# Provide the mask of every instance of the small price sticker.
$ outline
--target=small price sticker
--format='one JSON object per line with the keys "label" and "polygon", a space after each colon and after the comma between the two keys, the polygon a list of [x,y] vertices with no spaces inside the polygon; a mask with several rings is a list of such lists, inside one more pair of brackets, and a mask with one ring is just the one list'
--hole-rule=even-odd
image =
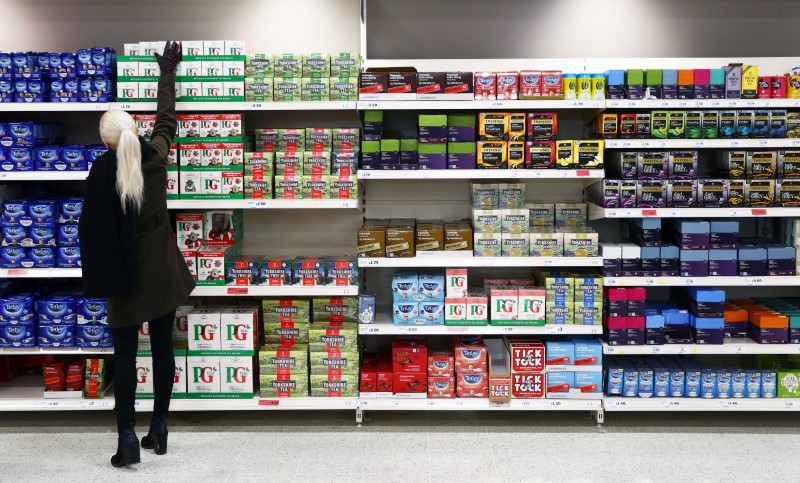
{"label": "small price sticker", "polygon": [[765,209],[752,209],[751,212],[752,216],[766,216],[767,214],[767,210]]}
{"label": "small price sticker", "polygon": [[503,101],[494,101],[489,103],[489,106],[493,108],[503,108],[505,104],[504,103]]}
{"label": "small price sticker", "polygon": [[369,406],[369,400],[363,399],[359,399],[358,402],[359,407],[365,407]]}
{"label": "small price sticker", "polygon": [[227,290],[227,294],[230,295],[248,295],[249,291],[249,289],[245,287],[228,287]]}
{"label": "small price sticker", "polygon": [[500,331],[506,333],[504,332],[512,333],[514,330],[514,328],[509,326],[507,327],[502,327]]}
{"label": "small price sticker", "polygon": [[757,277],[753,277],[755,278],[747,278],[744,280],[744,284],[753,286],[754,285],[764,285],[765,281],[763,278]]}
{"label": "small price sticker", "polygon": [[733,409],[741,407],[740,406],[739,401],[733,400],[721,400],[723,401],[719,401],[719,403],[720,407],[725,408],[729,408]]}
{"label": "small price sticker", "polygon": [[681,401],[679,400],[666,400],[660,402],[660,406],[663,408],[673,409],[677,409],[681,408]]}
{"label": "small price sticker", "polygon": [[245,206],[250,209],[257,208],[264,208],[269,205],[268,204],[267,200],[246,200]]}
{"label": "small price sticker", "polygon": [[563,325],[559,325],[549,324],[551,325],[546,325],[545,328],[546,333],[553,334],[558,334],[566,332]]}
{"label": "small price sticker", "polygon": [[403,327],[402,330],[402,332],[411,333],[415,333],[419,332],[419,329],[416,327]]}
{"label": "small price sticker", "polygon": [[111,401],[99,399],[94,400],[82,400],[79,406],[86,408],[106,408],[111,407]]}
{"label": "small price sticker", "polygon": [[564,405],[563,401],[553,400],[545,400],[547,401],[543,401],[543,406],[546,408],[560,408],[564,406]]}
{"label": "small price sticker", "polygon": [[8,272],[8,277],[27,277],[29,273],[29,271],[25,269],[9,269]]}
{"label": "small price sticker", "polygon": [[366,265],[369,266],[376,266],[380,265],[380,260],[376,259],[368,259],[370,260],[366,260]]}
{"label": "small price sticker", "polygon": [[466,332],[468,331],[468,327],[464,326],[448,326],[447,329],[448,332],[454,332],[461,333]]}
{"label": "small price sticker", "polygon": [[247,103],[243,106],[244,110],[260,110],[264,108],[264,104],[260,102],[255,102],[251,103]]}
{"label": "small price sticker", "polygon": [[360,333],[365,334],[373,334],[380,333],[380,328],[378,327],[370,326],[366,326],[366,327],[362,325],[360,328]]}
{"label": "small price sticker", "polygon": [[530,407],[531,405],[531,401],[527,400],[522,400],[518,403],[522,407]]}
{"label": "small price sticker", "polygon": [[694,142],[694,147],[701,148],[705,146],[705,141],[699,140]]}
{"label": "small price sticker", "polygon": [[769,144],[768,140],[764,139],[760,139],[759,141],[758,139],[757,145],[760,147],[765,147],[769,145]]}
{"label": "small price sticker", "polygon": [[733,352],[736,354],[744,354],[745,352],[745,347],[740,345],[738,345],[734,347]]}
{"label": "small price sticker", "polygon": [[729,145],[732,147],[738,147],[741,145],[740,141],[736,140],[731,140]]}
{"label": "small price sticker", "polygon": [[396,408],[400,407],[400,401],[396,400],[392,400],[391,403],[391,407]]}
{"label": "small price sticker", "polygon": [[58,408],[61,404],[61,402],[57,400],[44,400],[39,402],[39,407],[46,408]]}
{"label": "small price sticker", "polygon": [[589,177],[590,175],[590,171],[588,170],[577,170],[575,174],[576,177]]}
{"label": "small price sticker", "polygon": [[620,408],[625,408],[628,406],[627,401],[621,400],[615,400],[611,402],[611,407]]}
{"label": "small price sticker", "polygon": [[280,402],[279,400],[275,399],[262,399],[258,401],[258,405],[260,406],[271,407],[275,407],[279,406]]}
{"label": "small price sticker", "polygon": [[644,280],[644,286],[651,286],[655,285],[655,279],[649,278]]}
{"label": "small price sticker", "polygon": [[642,216],[645,217],[656,217],[657,215],[657,210],[653,209],[646,209],[642,210]]}
{"label": "small price sticker", "polygon": [[115,105],[115,108],[121,110],[129,110],[133,108],[133,105],[129,103],[119,103]]}
{"label": "small price sticker", "polygon": [[461,407],[465,406],[465,405],[464,401],[455,400],[455,406],[457,407]]}
{"label": "small price sticker", "polygon": [[684,281],[684,286],[691,286],[696,284],[696,280],[693,278],[684,278],[683,283]]}
{"label": "small price sticker", "polygon": [[543,259],[542,261],[542,265],[545,266],[553,266],[554,264],[554,260],[550,259]]}
{"label": "small price sticker", "polygon": [[783,406],[785,410],[786,409],[795,409],[798,407],[796,403],[793,401],[785,401]]}
{"label": "small price sticker", "polygon": [[657,345],[651,345],[653,346],[649,346],[649,353],[652,354],[660,354],[662,351],[662,347]]}

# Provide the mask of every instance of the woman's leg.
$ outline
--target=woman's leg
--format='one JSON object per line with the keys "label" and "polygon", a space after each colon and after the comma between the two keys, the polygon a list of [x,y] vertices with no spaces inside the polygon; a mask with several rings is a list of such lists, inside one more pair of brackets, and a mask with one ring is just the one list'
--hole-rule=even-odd
{"label": "woman's leg", "polygon": [[135,426],[135,410],[136,372],[135,363],[138,344],[138,325],[129,327],[117,328],[112,329],[114,352],[113,358],[114,362],[113,374],[115,406],[118,431]]}
{"label": "woman's leg", "polygon": [[173,388],[175,369],[175,362],[172,343],[172,337],[175,318],[175,310],[149,322],[151,346],[153,357],[154,407],[154,417],[166,417],[169,410],[171,395]]}

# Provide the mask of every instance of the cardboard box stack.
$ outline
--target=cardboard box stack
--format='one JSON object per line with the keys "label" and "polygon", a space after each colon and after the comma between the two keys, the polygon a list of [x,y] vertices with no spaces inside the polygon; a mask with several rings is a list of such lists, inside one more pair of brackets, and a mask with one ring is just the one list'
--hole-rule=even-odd
{"label": "cardboard box stack", "polygon": [[487,349],[483,342],[482,337],[462,337],[454,336],[451,342],[453,346],[456,377],[456,397],[461,398],[489,398],[489,383]]}
{"label": "cardboard box stack", "polygon": [[307,397],[309,393],[309,331],[311,323],[311,305],[308,299],[266,299],[262,301],[264,345],[259,352],[260,380],[260,393],[262,398],[290,397]]}
{"label": "cardboard box stack", "polygon": [[391,372],[387,373],[389,369],[389,362],[384,358],[379,358],[378,367],[378,393],[382,393],[388,386],[381,381],[391,373],[393,383],[388,385],[395,398],[426,398],[428,393],[427,371],[428,365],[428,350],[425,337],[397,337],[392,341],[391,354]]}
{"label": "cardboard box stack", "polygon": [[183,213],[176,215],[177,235],[177,242],[183,256],[198,285],[209,286],[223,286],[226,282],[226,276],[239,252],[240,243],[244,236],[243,221],[243,210],[230,210],[228,211],[209,211],[201,213]]}
{"label": "cardboard box stack", "polygon": [[186,360],[186,372],[188,376],[188,398],[252,398],[254,394],[254,378],[253,361],[259,337],[258,322],[258,307],[243,305],[230,307],[218,306],[199,306],[187,314],[188,330],[188,356]]}
{"label": "cardboard box stack", "polygon": [[249,199],[347,199],[358,199],[358,184],[356,178],[360,147],[360,128],[307,128],[303,129],[255,129],[255,152],[245,155],[244,182],[245,197]]}
{"label": "cardboard box stack", "polygon": [[360,54],[353,53],[324,54],[320,53],[304,54],[294,54],[290,53],[275,55],[260,53],[249,53],[246,60],[245,96],[247,102],[340,101],[358,101],[358,77],[361,67]]}
{"label": "cardboard box stack", "polygon": [[557,272],[537,271],[536,277],[544,284],[546,291],[546,323],[558,325],[569,324],[602,326],[603,304],[603,278],[597,274],[580,274],[565,272]]}
{"label": "cardboard box stack", "polygon": [[[192,102],[240,102],[245,100],[244,93],[245,57],[253,47],[247,41],[227,40],[215,40],[213,41],[182,41],[182,60],[177,69],[176,92],[179,101]],[[160,74],[159,67],[154,54],[163,52],[166,42],[139,42],[124,45],[124,56],[117,56],[117,70],[118,74],[117,97],[120,102],[153,101],[157,99],[158,78]]]}
{"label": "cardboard box stack", "polygon": [[312,323],[309,330],[310,388],[312,397],[357,397],[359,389],[359,364],[357,316],[358,312],[358,297],[327,297],[312,299]]}
{"label": "cardboard box stack", "polygon": [[243,134],[244,128],[241,114],[178,114],[178,150],[179,190],[178,194],[180,199],[244,199],[244,154]]}

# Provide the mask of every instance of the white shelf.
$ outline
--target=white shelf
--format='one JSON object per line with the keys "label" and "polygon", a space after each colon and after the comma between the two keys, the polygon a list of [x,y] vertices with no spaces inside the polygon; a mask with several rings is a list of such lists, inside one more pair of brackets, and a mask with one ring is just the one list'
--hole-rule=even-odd
{"label": "white shelf", "polygon": [[800,138],[789,138],[785,139],[611,139],[605,140],[605,148],[610,149],[702,149],[707,148],[730,149],[761,148],[779,148],[800,147]]}
{"label": "white shelf", "polygon": [[67,112],[90,111],[94,112],[101,111],[108,111],[110,103],[91,103],[71,102],[59,103],[43,102],[41,103],[0,103],[0,112]]}
{"label": "white shelf", "polygon": [[646,218],[650,217],[667,218],[693,218],[697,217],[716,218],[775,217],[800,217],[800,208],[792,207],[742,208],[603,208],[595,204],[589,203],[589,218],[593,220],[604,218]]}
{"label": "white shelf", "polygon": [[113,347],[103,348],[79,348],[75,347],[63,348],[48,348],[35,347],[31,348],[0,348],[0,356],[5,355],[106,355],[113,354]]}
{"label": "white shelf", "polygon": [[357,175],[359,180],[421,180],[430,179],[434,180],[451,179],[601,179],[605,177],[604,170],[578,170],[534,169],[504,170],[480,169],[445,169],[443,170],[359,170]]}
{"label": "white shelf", "polygon": [[469,411],[500,410],[518,411],[523,410],[601,410],[601,400],[549,399],[514,399],[506,403],[491,402],[488,398],[430,398],[411,399],[395,398],[360,398],[357,403],[362,410],[442,410],[446,411],[459,410]]}
{"label": "white shelf", "polygon": [[779,287],[792,286],[800,286],[800,276],[775,276],[753,277],[721,277],[604,277],[604,286],[614,286],[653,287],[661,286],[665,287],[676,286],[773,286]]}
{"label": "white shelf", "polygon": [[[176,112],[211,111],[218,112],[227,111],[309,111],[332,110],[355,110],[357,105],[355,101],[350,102],[344,101],[321,101],[317,102],[176,102]],[[117,102],[110,105],[110,109],[120,109],[128,111],[147,112],[156,112],[156,102]]]}
{"label": "white shelf", "polygon": [[0,269],[0,278],[80,278],[82,275],[81,269],[43,269]]}
{"label": "white shelf", "polygon": [[400,268],[405,267],[600,267],[603,263],[601,257],[484,257],[454,256],[441,255],[443,256],[421,256],[405,258],[358,258],[359,267],[381,268],[386,267]]}
{"label": "white shelf", "polygon": [[683,109],[706,108],[718,109],[737,108],[793,108],[800,107],[800,99],[682,99],[622,100],[612,100],[610,99],[605,101],[605,107],[616,109],[620,108],[643,109],[663,108],[666,109]]}
{"label": "white shelf", "polygon": [[605,107],[605,101],[601,100],[496,100],[492,101],[460,100],[438,100],[434,101],[412,100],[362,100],[357,103],[358,110],[480,110],[517,109],[521,110],[530,109],[544,110],[581,109],[601,109]]}
{"label": "white shelf", "polygon": [[197,286],[192,292],[191,296],[241,296],[274,297],[297,296],[307,297],[320,296],[358,296],[359,286],[240,286]]}
{"label": "white shelf", "polygon": [[768,399],[711,399],[689,398],[638,398],[604,397],[603,406],[606,411],[795,411],[800,410],[800,399],[786,399],[782,398]]}
{"label": "white shelf", "polygon": [[0,172],[0,181],[72,181],[85,180],[89,174],[88,171],[8,171],[6,172]]}
{"label": "white shelf", "polygon": [[603,353],[611,355],[704,355],[727,354],[739,355],[746,354],[800,354],[800,344],[760,344],[752,340],[744,338],[737,338],[733,339],[726,339],[723,345],[695,344],[634,345],[612,346],[603,341]]}
{"label": "white shelf", "polygon": [[535,327],[531,326],[454,326],[436,325],[422,326],[418,325],[398,326],[392,324],[390,315],[385,314],[379,314],[375,324],[359,324],[359,335],[406,335],[410,334],[417,335],[591,335],[602,334],[602,325],[548,325]]}
{"label": "white shelf", "polygon": [[202,199],[198,200],[168,200],[167,204],[169,209],[361,209],[361,200],[357,199],[347,200],[286,200],[280,199],[258,200],[248,200],[211,199],[205,200]]}

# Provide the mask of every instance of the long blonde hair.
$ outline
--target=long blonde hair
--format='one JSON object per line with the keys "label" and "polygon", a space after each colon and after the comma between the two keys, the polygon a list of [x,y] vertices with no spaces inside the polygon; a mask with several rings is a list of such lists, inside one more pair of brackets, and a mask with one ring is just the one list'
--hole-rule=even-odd
{"label": "long blonde hair", "polygon": [[138,136],[138,129],[135,121],[130,114],[121,110],[109,110],[101,117],[99,129],[102,140],[109,145],[111,149],[116,151],[117,163],[116,188],[121,200],[124,213],[129,203],[138,214],[144,199],[144,182],[141,164],[142,160],[141,148]]}

